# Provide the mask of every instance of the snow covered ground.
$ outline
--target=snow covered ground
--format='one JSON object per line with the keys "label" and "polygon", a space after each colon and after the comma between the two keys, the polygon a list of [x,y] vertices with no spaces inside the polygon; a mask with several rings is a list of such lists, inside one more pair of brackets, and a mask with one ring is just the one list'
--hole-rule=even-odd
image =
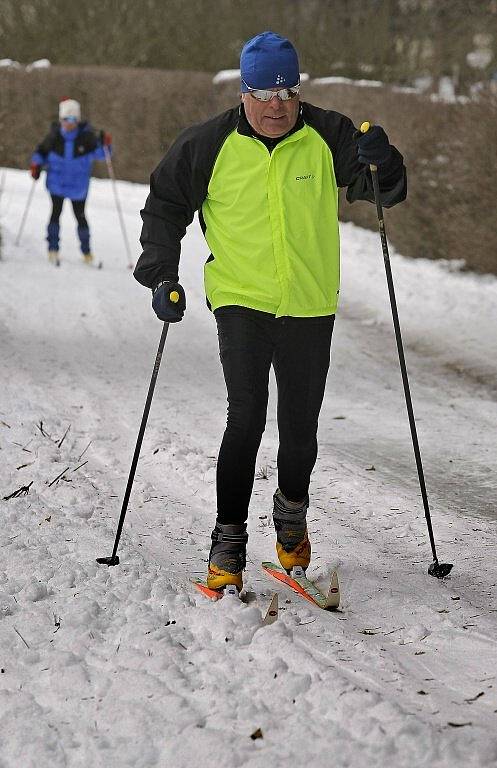
{"label": "snow covered ground", "polygon": [[[273,397],[252,502],[246,587],[258,597],[248,605],[228,599],[213,605],[193,590],[189,578],[204,574],[215,507],[215,459],[225,421],[225,395],[218,358],[215,325],[202,296],[202,267],[207,251],[197,224],[190,228],[184,245],[182,275],[189,304],[184,322],[170,329],[120,549],[120,567],[97,566],[94,558],[110,552],[161,329],[151,309],[149,294],[129,274],[110,183],[93,179],[88,209],[95,255],[104,262],[102,270],[85,267],[78,252],[71,209],[64,210],[62,267],[48,265],[43,237],[49,208],[47,195],[39,181],[20,247],[13,246],[31,182],[28,174],[7,169],[0,213],[4,247],[0,269],[0,768],[207,766],[208,767],[351,766],[497,766],[497,584],[495,463],[497,427],[497,280],[450,272],[444,265],[391,256],[439,558],[456,564],[450,577],[441,583],[425,573],[431,559],[406,418],[378,234],[342,225],[343,298],[334,336],[332,365],[320,429],[320,452],[311,490],[310,531],[314,549],[312,576],[323,577],[338,564],[343,596],[340,613],[327,614],[280,588],[281,613],[275,625],[261,628],[261,615],[276,585],[261,573],[259,562],[275,555],[270,518],[277,440]],[[130,240],[137,244],[145,186],[118,183]],[[6,500],[14,491],[29,485],[29,493]]]}

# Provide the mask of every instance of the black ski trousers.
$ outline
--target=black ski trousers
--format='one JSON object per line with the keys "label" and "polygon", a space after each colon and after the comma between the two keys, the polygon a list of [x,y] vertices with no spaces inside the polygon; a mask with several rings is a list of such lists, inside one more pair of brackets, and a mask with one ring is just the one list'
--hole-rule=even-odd
{"label": "black ski trousers", "polygon": [[[71,200],[74,213],[78,226],[81,227],[88,228],[88,224],[85,215],[85,207],[86,199],[77,201],[75,200]],[[63,204],[65,198],[51,194],[52,206],[52,210],[49,223],[58,224],[62,210]]]}
{"label": "black ski trousers", "polygon": [[334,316],[312,318],[276,317],[268,313],[237,306],[228,306],[215,310],[221,359],[228,395],[228,417],[217,463],[217,520],[224,524],[241,524],[246,521],[254,479],[257,454],[265,427],[270,368],[273,364],[277,386],[277,413],[279,444],[277,460],[279,488],[288,499],[298,502],[307,496],[311,473],[317,457],[317,427],[329,365]]}

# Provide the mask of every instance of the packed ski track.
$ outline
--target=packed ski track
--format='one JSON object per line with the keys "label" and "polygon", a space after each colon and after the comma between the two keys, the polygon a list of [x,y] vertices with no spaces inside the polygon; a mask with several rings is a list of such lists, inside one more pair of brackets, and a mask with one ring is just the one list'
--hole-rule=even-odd
{"label": "packed ski track", "polygon": [[[426,575],[431,558],[407,422],[378,235],[342,224],[342,298],[333,341],[332,364],[320,425],[320,452],[312,483],[309,517],[314,560],[308,574],[320,584],[338,566],[342,595],[341,610],[328,614],[264,576],[259,563],[275,557],[270,511],[275,483],[276,432],[274,382],[252,504],[246,590],[257,598],[246,604],[230,597],[213,604],[194,590],[190,579],[204,575],[215,511],[215,464],[225,420],[225,398],[213,318],[204,304],[201,267],[208,253],[196,222],[184,240],[181,276],[189,303],[184,322],[170,329],[120,547],[121,564],[114,568],[97,565],[95,557],[110,554],[161,329],[150,307],[150,293],[135,282],[129,270],[110,182],[92,180],[88,213],[99,270],[84,265],[78,251],[72,210],[63,210],[61,268],[48,264],[43,237],[49,210],[47,194],[39,181],[20,245],[14,245],[31,182],[27,173],[6,169],[0,212],[2,236],[0,331],[1,398],[0,409],[0,768],[163,766],[272,767],[306,763],[313,766],[497,766],[497,583],[495,470],[497,342],[497,279],[452,272],[444,265],[391,257],[439,558],[455,564],[451,576],[441,582]],[[130,241],[137,245],[146,187],[120,182],[118,188]],[[272,626],[260,626],[273,590],[280,594],[280,617]]]}

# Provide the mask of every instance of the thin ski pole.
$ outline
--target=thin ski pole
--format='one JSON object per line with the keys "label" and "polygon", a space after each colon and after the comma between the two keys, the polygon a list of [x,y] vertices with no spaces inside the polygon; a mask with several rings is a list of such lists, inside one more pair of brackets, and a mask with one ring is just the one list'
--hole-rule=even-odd
{"label": "thin ski pole", "polygon": [[111,180],[115,201],[124,241],[128,260],[128,264],[127,265],[128,269],[133,269],[133,265],[131,251],[126,229],[123,215],[117,191],[117,186],[111,156],[107,146],[103,144],[104,153],[109,176]]}
{"label": "thin ski pole", "polygon": [[134,480],[137,465],[153,396],[169,326],[169,322],[164,322],[146,401],[128,478],[124,496],[112,554],[110,557],[100,557],[96,559],[99,564],[104,564],[110,566],[114,566],[119,564],[119,558],[117,555],[117,551],[121,534],[125,519],[130,495]]}
{"label": "thin ski pole", "polygon": [[[413,408],[405,359],[391,267],[387,240],[380,195],[377,167],[371,163],[370,168],[372,177],[374,194],[384,261],[397,347],[411,434],[424,510],[432,552],[434,560],[427,570],[430,575],[440,578],[446,577],[454,565],[447,563],[439,563],[437,555],[426,488]],[[366,133],[370,127],[370,123],[366,122],[361,125],[361,132]]]}
{"label": "thin ski pole", "polygon": [[35,188],[37,179],[33,179],[31,187],[21,222],[17,236],[15,241],[15,245],[18,246],[22,235],[25,223],[31,203]]}

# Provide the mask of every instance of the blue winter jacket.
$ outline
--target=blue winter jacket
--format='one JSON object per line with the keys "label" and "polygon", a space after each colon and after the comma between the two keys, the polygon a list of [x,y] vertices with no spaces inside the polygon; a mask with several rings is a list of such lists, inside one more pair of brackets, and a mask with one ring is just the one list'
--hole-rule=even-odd
{"label": "blue winter jacket", "polygon": [[50,132],[37,147],[30,161],[45,167],[47,173],[46,180],[47,189],[51,194],[73,200],[84,200],[87,196],[93,160],[105,160],[105,155],[100,136],[87,122],[81,122],[74,130],[66,131],[57,123],[53,123]]}

